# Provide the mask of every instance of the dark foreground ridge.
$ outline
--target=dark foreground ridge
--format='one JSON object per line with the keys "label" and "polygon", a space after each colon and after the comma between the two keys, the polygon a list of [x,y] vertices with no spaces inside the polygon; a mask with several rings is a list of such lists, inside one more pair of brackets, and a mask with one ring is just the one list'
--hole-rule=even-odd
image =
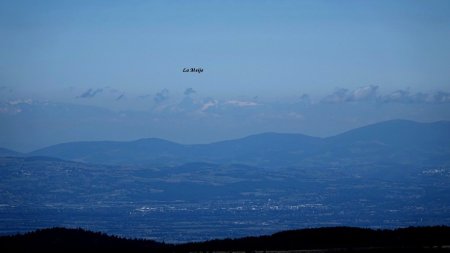
{"label": "dark foreground ridge", "polygon": [[390,230],[378,230],[348,227],[335,227],[295,230],[276,233],[270,236],[250,237],[235,239],[211,240],[213,241],[178,244],[166,244],[150,240],[128,239],[111,236],[98,232],[93,232],[80,229],[54,228],[38,230],[30,233],[0,237],[0,252],[7,252],[215,252],[219,251],[224,252],[307,252],[311,250],[315,252],[440,252],[450,252],[450,227],[444,226],[435,226],[433,227],[413,227]]}

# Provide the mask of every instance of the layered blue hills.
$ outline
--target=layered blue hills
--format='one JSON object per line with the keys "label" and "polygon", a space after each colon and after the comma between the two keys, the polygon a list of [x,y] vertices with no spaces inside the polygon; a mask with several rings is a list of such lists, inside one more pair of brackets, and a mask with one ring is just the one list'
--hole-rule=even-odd
{"label": "layered blue hills", "polygon": [[43,148],[32,152],[26,155],[54,157],[67,160],[105,164],[182,164],[188,162],[239,163],[257,166],[293,166],[301,164],[320,163],[345,163],[351,158],[352,162],[361,163],[394,162],[403,163],[426,164],[447,163],[450,159],[450,122],[442,121],[431,123],[422,123],[405,120],[391,120],[351,130],[335,136],[324,138],[311,137],[302,134],[266,133],[252,135],[244,138],[205,144],[185,145],[155,138],[142,139],[128,142],[103,141],[87,142],[74,142],[59,144]]}

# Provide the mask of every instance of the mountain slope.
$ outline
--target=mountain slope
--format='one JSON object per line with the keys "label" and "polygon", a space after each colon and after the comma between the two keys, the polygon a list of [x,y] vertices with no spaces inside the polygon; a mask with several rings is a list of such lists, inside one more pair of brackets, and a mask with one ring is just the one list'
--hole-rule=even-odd
{"label": "mountain slope", "polygon": [[21,156],[24,154],[15,151],[4,148],[0,148],[0,157],[15,156]]}
{"label": "mountain slope", "polygon": [[[326,145],[329,151],[333,153],[334,158],[341,159],[345,157],[360,158],[372,163],[387,162],[424,164],[438,164],[447,163],[450,152],[450,122],[443,121],[431,123],[420,123],[412,121],[402,120],[392,120],[366,126],[343,133],[332,137],[326,138]],[[330,148],[335,149],[330,151]]]}
{"label": "mountain slope", "polygon": [[32,156],[42,156],[55,157],[63,159],[84,162],[110,164],[123,163],[156,162],[160,159],[166,160],[173,159],[179,159],[185,150],[185,146],[157,138],[150,138],[129,142],[106,141],[90,142],[77,142],[65,143],[52,146],[37,150],[28,154]]}
{"label": "mountain slope", "polygon": [[244,163],[254,165],[271,166],[278,166],[289,165],[292,161],[296,161],[304,158],[314,153],[318,146],[323,142],[320,138],[297,134],[263,133],[264,134],[252,135],[244,138],[233,140],[219,142],[203,145],[196,145],[191,149],[195,150],[197,157],[210,158],[210,162]]}
{"label": "mountain slope", "polygon": [[448,144],[450,141],[450,121],[442,121],[430,123],[422,123],[405,120],[392,120],[366,126],[348,131],[332,137],[327,138],[328,143],[335,144],[348,145],[349,142],[376,142],[385,145],[397,147],[403,147],[409,145],[437,145]]}

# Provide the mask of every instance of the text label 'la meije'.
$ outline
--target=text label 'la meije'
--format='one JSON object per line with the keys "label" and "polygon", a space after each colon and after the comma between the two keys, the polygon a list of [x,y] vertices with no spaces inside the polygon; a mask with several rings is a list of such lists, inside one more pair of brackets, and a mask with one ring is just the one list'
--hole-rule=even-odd
{"label": "text label 'la meije'", "polygon": [[194,73],[192,72],[202,73],[204,71],[203,68],[183,68],[183,72],[190,72]]}

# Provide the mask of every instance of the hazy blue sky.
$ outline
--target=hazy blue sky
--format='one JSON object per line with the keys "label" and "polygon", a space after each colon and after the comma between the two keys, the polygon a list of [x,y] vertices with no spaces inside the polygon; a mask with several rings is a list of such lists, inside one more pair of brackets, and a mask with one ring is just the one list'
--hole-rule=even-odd
{"label": "hazy blue sky", "polygon": [[[0,129],[0,146],[26,150],[63,141],[98,139],[125,139],[145,137],[161,137],[183,142],[205,142],[265,131],[304,132],[313,135],[325,136],[368,123],[393,118],[406,118],[418,120],[449,120],[450,82],[450,1],[319,1],[43,1],[0,1]],[[203,73],[182,73],[183,67],[202,67]],[[49,105],[59,109],[64,117],[56,117]],[[338,123],[330,124],[339,115]]]}

